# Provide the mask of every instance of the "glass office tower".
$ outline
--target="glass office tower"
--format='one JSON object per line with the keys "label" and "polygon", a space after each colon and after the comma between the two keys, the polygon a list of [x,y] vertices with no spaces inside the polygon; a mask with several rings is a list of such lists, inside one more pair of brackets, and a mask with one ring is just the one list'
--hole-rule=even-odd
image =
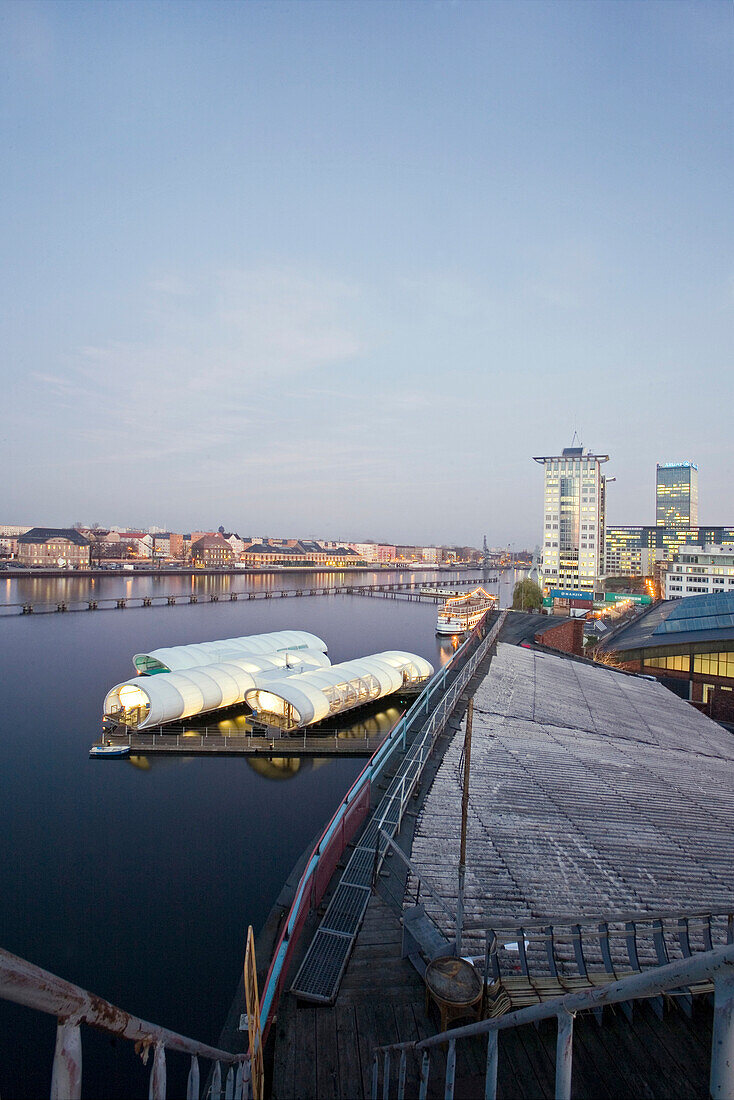
{"label": "glass office tower", "polygon": [[602,574],[604,563],[605,502],[605,479],[600,466],[609,460],[609,456],[585,453],[581,447],[564,448],[560,455],[535,457],[534,460],[545,467],[544,532],[542,563],[543,585],[553,589],[570,589],[593,593],[597,578]]}
{"label": "glass office tower", "polygon": [[687,461],[678,463],[657,464],[656,491],[656,526],[665,528],[688,529],[698,525],[698,469],[696,464]]}

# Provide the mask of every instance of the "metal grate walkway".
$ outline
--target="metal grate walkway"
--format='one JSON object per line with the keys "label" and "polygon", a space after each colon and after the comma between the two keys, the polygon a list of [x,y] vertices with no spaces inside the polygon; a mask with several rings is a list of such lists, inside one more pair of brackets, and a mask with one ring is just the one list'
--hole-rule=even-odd
{"label": "metal grate walkway", "polygon": [[381,831],[391,838],[398,832],[405,809],[437,740],[476,669],[496,640],[505,617],[503,613],[451,684],[427,720],[413,735],[413,740],[380,802],[372,814],[341,876],[339,883],[296,976],[291,991],[303,1000],[330,1005],[335,999],[370,898],[373,874],[383,860],[389,841],[381,837],[379,851],[375,851]]}

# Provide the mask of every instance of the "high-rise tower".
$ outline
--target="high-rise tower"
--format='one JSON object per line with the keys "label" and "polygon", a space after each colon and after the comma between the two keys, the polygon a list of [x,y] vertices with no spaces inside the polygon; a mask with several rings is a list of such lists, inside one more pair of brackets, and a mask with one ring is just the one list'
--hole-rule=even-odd
{"label": "high-rise tower", "polygon": [[600,467],[609,460],[609,456],[584,452],[582,447],[564,448],[560,455],[535,457],[534,461],[544,465],[545,471],[542,571],[543,585],[553,588],[581,590],[593,593],[596,581],[604,569],[605,494],[605,479]]}
{"label": "high-rise tower", "polygon": [[698,469],[696,464],[689,461],[658,464],[656,478],[656,526],[666,528],[687,529],[698,526]]}

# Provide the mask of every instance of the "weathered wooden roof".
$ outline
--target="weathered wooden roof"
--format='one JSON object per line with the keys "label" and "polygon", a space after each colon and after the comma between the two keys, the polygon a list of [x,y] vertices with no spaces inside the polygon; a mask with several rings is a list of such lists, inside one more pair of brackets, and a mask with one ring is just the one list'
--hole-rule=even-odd
{"label": "weathered wooden roof", "polygon": [[[469,922],[490,915],[525,918],[573,914],[595,916],[607,912],[683,910],[729,907],[734,889],[734,852],[731,840],[734,817],[734,737],[657,683],[578,661],[501,643],[475,699],[471,761],[466,887],[466,917]],[[461,730],[448,749],[423,808],[413,844],[412,859],[454,908],[457,890],[461,793],[459,768],[464,736]]]}

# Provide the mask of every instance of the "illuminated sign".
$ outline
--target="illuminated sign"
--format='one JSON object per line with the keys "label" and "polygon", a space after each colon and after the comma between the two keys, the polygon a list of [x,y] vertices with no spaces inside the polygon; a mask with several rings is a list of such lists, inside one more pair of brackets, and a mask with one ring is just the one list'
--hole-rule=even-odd
{"label": "illuminated sign", "polygon": [[555,599],[580,599],[589,601],[592,600],[593,593],[587,590],[559,589],[550,589],[550,596]]}
{"label": "illuminated sign", "polygon": [[607,603],[612,602],[616,603],[621,602],[630,602],[636,604],[648,604],[652,603],[652,598],[648,595],[621,593],[606,593],[604,598]]}

